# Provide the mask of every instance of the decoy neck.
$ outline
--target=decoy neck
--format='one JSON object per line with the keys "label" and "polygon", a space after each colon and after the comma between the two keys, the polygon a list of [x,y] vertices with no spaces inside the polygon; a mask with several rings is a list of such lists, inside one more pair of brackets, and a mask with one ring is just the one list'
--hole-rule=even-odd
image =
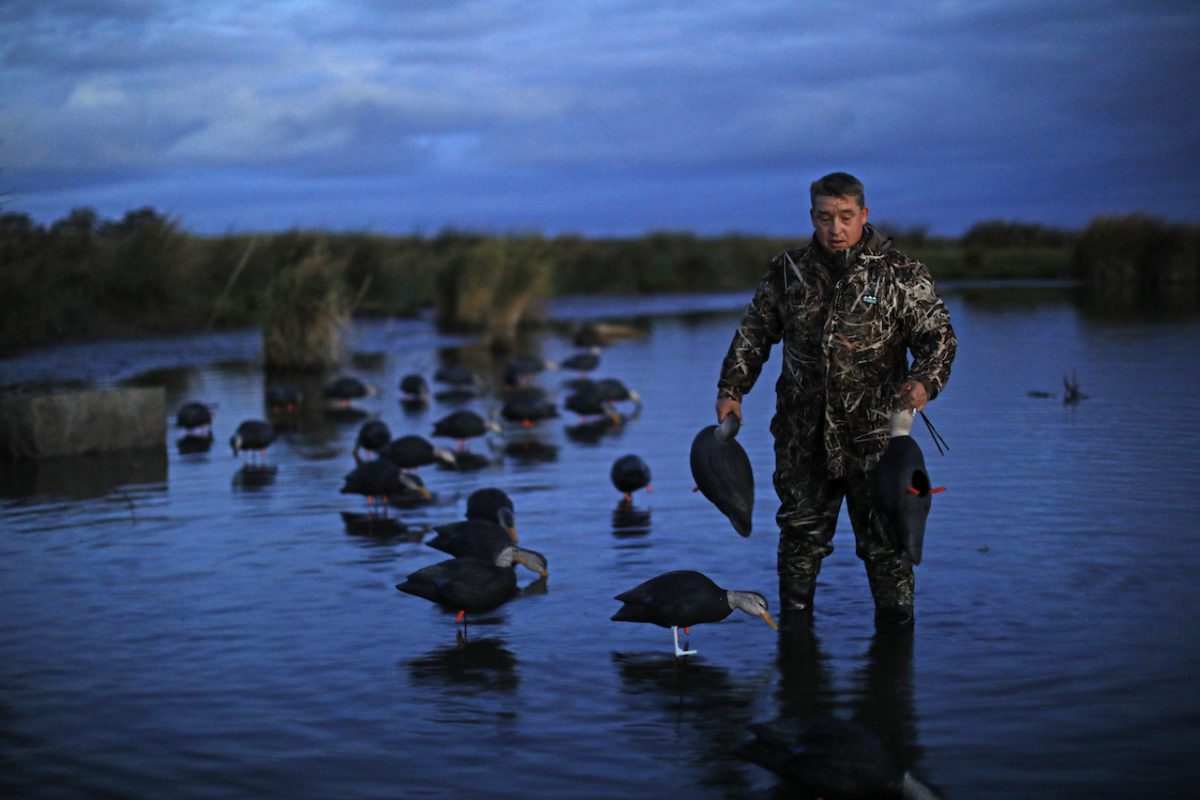
{"label": "decoy neck", "polygon": [[731,608],[743,611],[751,616],[760,618],[773,629],[778,630],[778,626],[770,615],[766,598],[760,593],[749,591],[726,590],[727,599]]}
{"label": "decoy neck", "polygon": [[909,436],[916,414],[915,410],[911,409],[906,409],[902,410],[894,410],[889,417],[889,437]]}
{"label": "decoy neck", "polygon": [[718,426],[714,433],[717,439],[721,441],[726,441],[735,438],[740,428],[741,420],[735,413],[728,413]]}
{"label": "decoy neck", "polygon": [[495,561],[496,566],[508,568],[520,563],[544,578],[548,576],[547,562],[544,556],[538,552],[514,546],[509,546],[500,551],[497,555]]}

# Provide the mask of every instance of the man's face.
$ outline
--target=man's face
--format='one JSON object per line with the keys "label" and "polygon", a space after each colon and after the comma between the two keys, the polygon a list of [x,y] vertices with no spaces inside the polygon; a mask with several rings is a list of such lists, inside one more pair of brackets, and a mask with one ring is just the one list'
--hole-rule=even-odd
{"label": "man's face", "polygon": [[856,198],[848,196],[817,196],[811,211],[811,216],[816,237],[820,245],[829,252],[849,249],[860,241],[868,216],[869,208],[859,205]]}

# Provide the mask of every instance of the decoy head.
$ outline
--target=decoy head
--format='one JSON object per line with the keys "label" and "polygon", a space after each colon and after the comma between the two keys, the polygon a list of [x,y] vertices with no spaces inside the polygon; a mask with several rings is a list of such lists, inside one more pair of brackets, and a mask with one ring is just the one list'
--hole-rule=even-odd
{"label": "decoy head", "polygon": [[398,474],[398,481],[402,489],[409,492],[415,492],[425,499],[431,499],[431,494],[420,478],[411,473],[400,471]]}
{"label": "decoy head", "polygon": [[540,553],[515,546],[509,546],[500,551],[497,555],[495,562],[496,566],[505,567],[511,567],[519,562],[544,578],[548,576],[547,559]]}
{"label": "decoy head", "polygon": [[721,421],[714,433],[717,439],[721,441],[727,441],[736,437],[740,427],[741,421],[737,414],[733,413],[728,413]]}
{"label": "decoy head", "polygon": [[751,591],[738,591],[728,590],[727,595],[730,608],[738,609],[752,616],[759,617],[773,629],[778,630],[778,626],[772,618],[769,612],[768,600],[762,594]]}

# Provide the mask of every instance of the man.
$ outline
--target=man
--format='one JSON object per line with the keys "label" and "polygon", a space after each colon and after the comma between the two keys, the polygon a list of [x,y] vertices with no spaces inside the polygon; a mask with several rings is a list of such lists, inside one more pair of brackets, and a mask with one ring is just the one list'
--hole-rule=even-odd
{"label": "man", "polygon": [[810,188],[813,239],[807,246],[775,256],[745,312],[721,368],[716,406],[718,422],[731,412],[741,417],[741,399],[753,386],[774,344],[783,340],[783,365],[776,387],[777,409],[770,428],[775,439],[775,488],[780,499],[778,564],[782,617],[810,616],[820,561],[834,550],[831,544],[842,501],[845,497],[859,556],[864,562],[879,621],[909,623],[913,620],[914,566],[872,508],[869,475],[886,446],[893,409],[921,409],[944,388],[957,347],[947,310],[924,265],[893,250],[891,240],[869,224],[863,184],[848,173],[836,172],[815,181]]}

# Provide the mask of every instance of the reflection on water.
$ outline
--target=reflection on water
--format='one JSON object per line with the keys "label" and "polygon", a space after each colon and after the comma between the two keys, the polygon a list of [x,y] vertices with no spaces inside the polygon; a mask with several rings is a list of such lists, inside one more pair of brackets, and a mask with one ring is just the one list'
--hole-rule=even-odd
{"label": "reflection on water", "polygon": [[[813,623],[778,635],[742,614],[692,632],[699,656],[676,660],[669,630],[610,622],[616,593],[668,569],[699,569],[740,587],[763,589],[777,608],[770,421],[777,353],[746,403],[741,441],[760,480],[754,535],[743,539],[693,488],[687,450],[696,430],[711,421],[715,373],[747,294],[725,295],[699,314],[682,316],[690,300],[660,298],[636,333],[605,348],[596,377],[618,377],[643,395],[641,415],[575,438],[573,415],[496,436],[485,471],[424,468],[420,475],[436,500],[373,511],[341,489],[361,421],[326,416],[320,388],[335,375],[267,375],[256,366],[257,335],[75,345],[0,362],[0,381],[31,375],[165,385],[169,418],[189,399],[215,404],[212,449],[180,447],[178,428],[154,451],[0,466],[0,740],[5,743],[0,795],[152,796],[169,783],[203,796],[434,796],[783,798],[798,789],[737,755],[755,723],[816,718],[855,721],[879,736],[892,757],[955,797],[1187,796],[1200,778],[1194,755],[1200,712],[1193,685],[1200,644],[1191,613],[1200,601],[1198,426],[1189,425],[1200,390],[1200,323],[1096,320],[1078,312],[1065,291],[945,293],[961,340],[953,378],[929,414],[952,449],[938,457],[924,430],[917,433],[942,493],[930,517],[913,629],[875,629],[869,591],[845,520],[822,569]],[[362,353],[342,370],[381,388],[359,410],[401,434],[431,435],[434,422],[458,406],[493,415],[507,359],[436,334],[425,322],[368,321],[354,330]],[[497,611],[456,624],[454,613],[395,590],[404,576],[445,557],[422,542],[431,526],[464,518],[466,496],[487,484],[507,490],[516,505],[521,543],[547,555],[553,578],[533,580]],[[398,379],[450,363],[468,364],[492,389],[459,403],[402,409]],[[280,427],[267,480],[247,483],[225,442],[241,420],[267,416]],[[615,457],[640,452],[655,465],[655,493],[618,503],[608,476]],[[560,360],[577,346],[552,330],[522,342],[521,350]],[[285,382],[301,393],[293,409],[272,409],[267,390]],[[534,378],[560,404],[569,375],[545,371]],[[1087,399],[1064,406],[1062,378],[1074,372]],[[586,306],[593,319],[636,305],[598,300]]]}

